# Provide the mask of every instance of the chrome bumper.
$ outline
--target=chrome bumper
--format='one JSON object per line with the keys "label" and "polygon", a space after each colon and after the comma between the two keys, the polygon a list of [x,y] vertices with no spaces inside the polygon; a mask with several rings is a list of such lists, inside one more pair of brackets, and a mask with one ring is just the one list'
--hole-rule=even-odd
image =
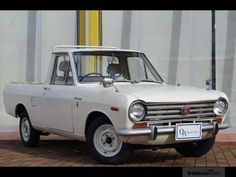
{"label": "chrome bumper", "polygon": [[[154,140],[158,135],[159,134],[170,134],[175,132],[175,127],[159,126],[159,127],[154,125],[150,125],[149,128],[139,129],[129,129],[123,128],[125,129],[120,129],[116,130],[116,134],[117,134],[120,136],[135,136],[146,135],[150,135],[150,138]],[[209,124],[203,124],[202,126],[202,130],[205,131],[213,131],[215,135],[218,133],[218,130],[225,129],[229,127],[229,125],[225,123],[219,124],[215,123],[211,123]]]}

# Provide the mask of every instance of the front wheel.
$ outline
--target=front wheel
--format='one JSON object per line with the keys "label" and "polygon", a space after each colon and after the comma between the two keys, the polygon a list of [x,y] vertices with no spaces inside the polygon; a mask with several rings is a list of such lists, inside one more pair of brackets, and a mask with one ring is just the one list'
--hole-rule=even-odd
{"label": "front wheel", "polygon": [[213,146],[215,141],[215,136],[212,136],[214,137],[208,139],[195,142],[188,143],[181,146],[175,148],[177,152],[186,157],[199,157],[205,154],[210,151],[210,150]]}
{"label": "front wheel", "polygon": [[26,147],[34,147],[38,145],[40,140],[40,132],[34,129],[32,126],[27,113],[25,112],[20,115],[20,125],[19,130],[20,128],[20,133],[21,139],[23,143]]}
{"label": "front wheel", "polygon": [[102,117],[97,117],[91,124],[88,128],[87,135],[86,134],[88,148],[94,159],[101,163],[108,164],[119,164],[125,161],[126,161],[129,156],[131,151],[128,145],[123,143],[119,136],[115,133],[115,130],[113,126],[106,118]]}

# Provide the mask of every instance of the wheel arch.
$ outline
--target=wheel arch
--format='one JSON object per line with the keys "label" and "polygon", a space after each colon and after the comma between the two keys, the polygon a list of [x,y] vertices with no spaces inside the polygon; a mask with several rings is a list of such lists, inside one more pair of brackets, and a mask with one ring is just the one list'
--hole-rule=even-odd
{"label": "wheel arch", "polygon": [[84,131],[85,135],[86,136],[88,128],[91,124],[93,121],[94,120],[98,117],[102,117],[102,116],[106,119],[113,125],[112,121],[110,119],[105,113],[98,111],[92,111],[94,112],[90,112],[87,117],[86,119],[85,126],[85,133]]}
{"label": "wheel arch", "polygon": [[19,117],[21,113],[26,112],[28,113],[26,107],[25,108],[24,104],[20,103],[18,103],[15,108],[15,117],[18,118]]}

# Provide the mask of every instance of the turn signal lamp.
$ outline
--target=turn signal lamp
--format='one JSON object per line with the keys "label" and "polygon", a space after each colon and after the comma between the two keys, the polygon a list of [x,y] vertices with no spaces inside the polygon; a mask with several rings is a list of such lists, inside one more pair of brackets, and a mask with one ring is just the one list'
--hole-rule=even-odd
{"label": "turn signal lamp", "polygon": [[143,128],[147,128],[147,123],[133,123],[135,124],[131,127],[134,129],[138,129],[141,128],[139,129]]}
{"label": "turn signal lamp", "polygon": [[222,118],[218,117],[212,120],[214,121],[211,122],[215,122],[219,124],[222,123]]}

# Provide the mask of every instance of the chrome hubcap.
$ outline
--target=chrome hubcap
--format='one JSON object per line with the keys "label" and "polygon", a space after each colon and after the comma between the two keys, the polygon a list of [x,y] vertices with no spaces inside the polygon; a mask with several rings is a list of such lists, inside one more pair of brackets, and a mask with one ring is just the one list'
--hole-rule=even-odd
{"label": "chrome hubcap", "polygon": [[115,130],[113,126],[109,124],[105,124],[97,128],[97,129],[95,132],[94,137],[93,139],[96,150],[102,155],[106,157],[110,157],[114,156],[118,154],[122,146],[122,142],[120,138],[116,135]]}
{"label": "chrome hubcap", "polygon": [[22,121],[21,128],[22,138],[23,136],[24,141],[28,141],[29,140],[30,132],[30,125],[28,120],[25,116]]}

